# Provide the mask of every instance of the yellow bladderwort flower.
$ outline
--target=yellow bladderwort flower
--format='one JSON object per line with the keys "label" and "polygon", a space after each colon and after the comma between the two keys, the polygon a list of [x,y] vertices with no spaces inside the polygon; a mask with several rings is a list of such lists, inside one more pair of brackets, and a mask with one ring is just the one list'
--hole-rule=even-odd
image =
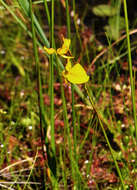
{"label": "yellow bladderwort flower", "polygon": [[6,114],[7,112],[2,109],[0,109],[0,114]]}
{"label": "yellow bladderwort flower", "polygon": [[65,69],[62,73],[64,78],[68,81],[74,84],[80,84],[88,82],[89,78],[89,77],[83,67],[78,63],[76,63],[73,67],[72,64],[70,61],[70,59],[68,59],[67,62]]}
{"label": "yellow bladderwort flower", "polygon": [[[69,50],[70,46],[71,40],[66,38],[63,38],[63,44],[61,48],[58,48],[56,51],[54,48],[50,48],[44,47],[44,50],[50,55],[55,53],[63,57],[64,58],[73,58],[71,55],[70,48]],[[67,55],[68,52],[70,55]]]}

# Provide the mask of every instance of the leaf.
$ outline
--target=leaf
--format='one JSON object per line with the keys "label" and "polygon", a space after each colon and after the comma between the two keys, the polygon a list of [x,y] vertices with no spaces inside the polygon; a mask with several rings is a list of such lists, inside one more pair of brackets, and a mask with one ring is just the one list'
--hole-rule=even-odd
{"label": "leaf", "polygon": [[110,17],[108,23],[110,24],[104,27],[104,28],[106,31],[108,35],[111,39],[116,40],[118,39],[120,35],[120,31],[125,28],[125,19],[123,17],[119,17],[119,21],[117,24],[117,19],[115,15],[114,17]]}
{"label": "leaf", "polygon": [[103,17],[106,16],[114,16],[115,15],[117,11],[116,7],[113,7],[109,5],[101,4],[103,5],[99,5],[94,7],[93,8],[92,10],[95,15]]}
{"label": "leaf", "polygon": [[18,2],[21,7],[26,15],[29,16],[29,5],[28,0],[18,0]]}
{"label": "leaf", "polygon": [[[49,47],[49,41],[48,41],[46,36],[45,36],[44,32],[39,23],[36,17],[35,16],[34,14],[34,23],[37,33],[40,37],[42,41],[46,47]],[[23,10],[27,17],[28,16],[29,18],[30,12],[29,4],[28,0],[18,0],[18,2],[20,6]]]}

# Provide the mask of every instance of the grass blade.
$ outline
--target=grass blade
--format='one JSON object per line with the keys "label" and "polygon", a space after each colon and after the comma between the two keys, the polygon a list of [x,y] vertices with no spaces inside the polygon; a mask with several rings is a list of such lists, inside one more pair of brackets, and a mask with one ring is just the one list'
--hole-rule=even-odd
{"label": "grass blade", "polygon": [[123,1],[124,5],[124,9],[125,17],[126,28],[127,42],[128,53],[129,65],[130,78],[131,92],[132,102],[133,114],[135,126],[135,130],[136,140],[137,143],[137,123],[136,110],[135,95],[135,87],[133,79],[132,65],[131,50],[130,44],[129,31],[128,17],[127,8],[126,0]]}

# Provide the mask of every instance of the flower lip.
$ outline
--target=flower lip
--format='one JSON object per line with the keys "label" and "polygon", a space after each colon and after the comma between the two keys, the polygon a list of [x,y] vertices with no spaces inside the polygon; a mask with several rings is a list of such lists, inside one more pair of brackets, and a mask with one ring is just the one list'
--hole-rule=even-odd
{"label": "flower lip", "polygon": [[69,58],[67,61],[67,63],[65,69],[62,73],[62,74],[65,79],[65,81],[68,81],[74,84],[82,84],[88,82],[89,78],[89,77],[83,67],[78,63],[76,63],[73,67]]}
{"label": "flower lip", "polygon": [[[71,54],[70,47],[71,40],[66,38],[63,38],[63,44],[61,48],[58,48],[56,51],[54,48],[50,48],[44,47],[44,50],[50,55],[55,53],[61,56],[66,59],[70,58],[74,58]],[[70,55],[66,55],[69,53]]]}
{"label": "flower lip", "polygon": [[50,55],[56,53],[56,50],[53,48],[48,48],[44,46],[44,50]]}

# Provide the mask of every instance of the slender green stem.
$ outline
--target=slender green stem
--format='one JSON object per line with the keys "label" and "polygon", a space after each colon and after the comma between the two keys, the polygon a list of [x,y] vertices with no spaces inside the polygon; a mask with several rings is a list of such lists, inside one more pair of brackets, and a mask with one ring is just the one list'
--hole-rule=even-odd
{"label": "slender green stem", "polygon": [[48,7],[47,0],[44,0],[44,4],[47,16],[49,27],[50,25],[50,15]]}
{"label": "slender green stem", "polygon": [[[74,86],[75,85],[71,84],[71,89],[72,105],[72,125],[73,129],[74,133],[73,131],[74,141],[74,152],[75,160],[77,156],[76,151],[76,144],[77,146],[76,137],[76,122],[75,111],[74,106],[75,102],[74,95]],[[67,35],[70,40],[71,38],[71,27],[70,18],[69,9],[69,5],[68,0],[65,1],[66,5],[66,9],[67,25]],[[73,164],[72,162],[74,158],[72,157],[71,162],[72,168],[72,173],[74,173],[74,169]],[[72,155],[72,151],[71,153],[70,151],[71,157]],[[69,128],[68,130],[70,131]],[[75,181],[75,178],[74,179]]]}
{"label": "slender green stem", "polygon": [[120,170],[116,159],[112,148],[106,133],[102,122],[100,118],[100,116],[96,107],[95,106],[93,101],[91,97],[88,89],[86,85],[85,84],[85,88],[87,92],[90,102],[98,118],[99,123],[105,138],[107,143],[112,156],[113,160],[115,164],[116,169],[118,173],[122,186],[123,190],[125,190],[125,187],[123,178]]}
{"label": "slender green stem", "polygon": [[[45,115],[43,99],[42,90],[41,80],[40,67],[38,54],[37,43],[35,31],[34,24],[33,16],[32,5],[32,0],[30,0],[30,14],[31,18],[32,34],[33,44],[35,60],[36,65],[37,77],[38,94],[38,101],[39,109],[40,125],[41,136],[42,146],[43,157],[45,160],[44,144],[44,135],[47,135],[45,134],[44,133],[44,129],[45,127],[45,132],[47,131],[47,127],[45,119]],[[45,171],[44,173],[43,177],[45,175]],[[45,185],[45,182],[43,182],[44,183]],[[44,179],[42,180],[44,181]]]}
{"label": "slender green stem", "polygon": [[[71,92],[72,96],[71,94],[72,100],[72,124],[74,131],[74,148],[75,158],[76,156],[76,127],[75,122],[76,124],[75,111],[74,106],[75,102],[74,97],[74,86],[75,85],[71,84]],[[67,24],[67,31],[68,37],[70,40],[71,36],[71,29],[70,22],[69,7],[68,0],[64,1],[66,2],[66,10]]]}
{"label": "slender green stem", "polygon": [[70,128],[68,120],[67,108],[66,103],[65,97],[64,90],[62,83],[62,78],[60,77],[61,90],[61,94],[63,105],[63,110],[64,126],[65,126],[64,129],[64,140],[66,140],[66,133],[67,135],[68,142],[69,154],[71,162],[72,174],[73,180],[75,176],[74,172],[73,157],[72,150],[72,146],[70,134]]}
{"label": "slender green stem", "polygon": [[[50,101],[51,115],[50,119],[51,127],[51,146],[54,154],[54,156],[56,151],[55,148],[55,136],[54,132],[55,134],[54,129],[54,59],[53,55],[51,55],[50,60]],[[54,47],[54,0],[52,0],[51,5],[51,31],[50,29],[51,35],[51,47]]]}
{"label": "slender green stem", "polygon": [[71,38],[71,32],[70,21],[69,8],[68,0],[65,1],[66,5],[66,9],[67,23],[67,34],[68,38]]}
{"label": "slender green stem", "polygon": [[[72,100],[72,123],[73,129],[74,133],[73,131],[74,141],[74,154],[76,161],[78,159],[77,154],[77,150],[76,152],[77,146],[77,132],[76,119],[74,106],[75,102],[74,95],[74,85],[71,85]],[[74,19],[74,22],[76,25],[75,20],[75,0],[73,2]]]}
{"label": "slender green stem", "polygon": [[72,99],[72,123],[73,131],[74,145],[74,157],[77,161],[77,130],[76,121],[76,117],[74,105],[75,104],[74,91],[74,86],[72,83],[71,87]]}
{"label": "slender green stem", "polygon": [[[39,108],[40,122],[41,136],[42,144],[43,142],[44,136],[43,127],[44,127],[43,125],[45,124],[44,117],[45,117],[44,108],[43,98],[42,91],[41,79],[40,68],[39,60],[37,46],[37,42],[35,32],[33,17],[32,6],[32,1],[30,0],[30,11],[32,30],[32,36],[33,42],[34,54],[36,66],[37,75],[37,79],[38,93],[38,100]],[[44,147],[43,149],[43,155],[44,153]]]}
{"label": "slender green stem", "polygon": [[136,141],[137,143],[137,123],[136,110],[135,95],[135,87],[133,79],[132,65],[131,50],[130,44],[129,31],[128,17],[127,8],[126,0],[123,0],[124,6],[125,19],[126,27],[127,43],[128,48],[128,52],[129,66],[130,78],[131,90],[132,104],[133,110],[133,114],[135,126]]}
{"label": "slender green stem", "polygon": [[[60,156],[59,157],[62,170],[62,180],[64,184],[64,189],[67,190],[68,190],[67,185],[67,180],[65,171],[66,169],[65,163],[63,161],[63,153],[62,148],[61,146],[59,152],[60,150],[60,155],[59,153]],[[64,150],[64,147],[63,148]]]}
{"label": "slender green stem", "polygon": [[[54,62],[56,58],[54,55],[51,55],[50,58],[50,79],[49,83],[50,89],[50,118],[51,136],[51,151],[49,146],[47,150],[48,158],[48,163],[51,170],[50,170],[52,185],[53,185],[53,189],[58,189],[58,184],[56,176],[56,171],[57,167],[56,162],[56,154],[55,137],[54,120]],[[54,37],[54,0],[52,0],[51,5],[51,18],[50,15],[47,3],[47,1],[44,0],[44,3],[47,16],[48,20],[49,28],[50,26],[50,31],[51,47],[53,47],[55,46]]]}
{"label": "slender green stem", "polygon": [[[58,56],[56,60],[57,62],[57,67],[59,75],[59,79],[61,87],[61,96],[63,107],[63,112],[64,128],[64,142],[63,157],[65,161],[66,159],[66,155],[65,151],[66,151],[65,147],[67,143],[68,140],[68,142],[69,156],[71,161],[72,175],[73,180],[75,176],[74,170],[73,157],[72,150],[72,146],[70,132],[70,128],[68,118],[67,108],[65,96],[63,84],[62,78],[61,74],[62,76],[62,73],[59,66],[59,61]],[[65,168],[65,165],[64,166]]]}

